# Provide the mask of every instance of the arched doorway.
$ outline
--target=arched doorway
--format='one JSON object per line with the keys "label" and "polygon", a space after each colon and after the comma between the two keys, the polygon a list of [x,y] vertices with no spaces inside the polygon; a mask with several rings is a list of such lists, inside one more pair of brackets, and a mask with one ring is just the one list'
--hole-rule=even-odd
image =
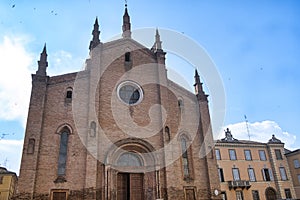
{"label": "arched doorway", "polygon": [[[140,173],[118,172],[117,177],[117,200],[139,200],[144,199],[144,194],[143,196],[144,190],[144,175],[145,174],[141,173]],[[120,155],[120,156],[117,161],[117,165],[120,167],[141,167],[143,166],[143,162],[139,155],[133,152],[125,152]]]}
{"label": "arched doorway", "polygon": [[116,142],[108,152],[106,159],[106,168],[107,186],[108,184],[107,193],[108,198],[111,194],[112,199],[121,200],[132,200],[155,199],[157,195],[156,187],[156,183],[158,179],[157,175],[157,171],[155,170],[156,160],[154,154],[153,156],[154,149],[149,143],[143,140],[139,139],[134,139],[130,138]]}
{"label": "arched doorway", "polygon": [[276,200],[276,192],[274,188],[270,187],[269,187],[265,190],[266,200]]}

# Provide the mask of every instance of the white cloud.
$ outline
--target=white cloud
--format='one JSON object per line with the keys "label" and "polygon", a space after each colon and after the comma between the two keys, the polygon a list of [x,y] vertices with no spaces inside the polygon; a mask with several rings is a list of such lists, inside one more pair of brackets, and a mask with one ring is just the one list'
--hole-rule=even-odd
{"label": "white cloud", "polygon": [[62,50],[52,53],[48,53],[49,57],[48,61],[49,65],[47,71],[48,69],[48,73],[50,76],[63,74],[81,70],[83,68],[85,61],[84,59],[78,58],[74,58],[71,53]]}
{"label": "white cloud", "polygon": [[0,119],[7,120],[17,120],[21,121],[24,126],[26,119],[31,87],[31,73],[30,68],[33,63],[33,55],[27,52],[24,46],[28,42],[28,38],[21,36],[16,37],[10,36],[4,36],[3,40],[0,43],[0,104],[1,110],[0,115]]}
{"label": "white cloud", "polygon": [[[31,87],[31,74],[35,72],[38,67],[36,62],[39,57],[39,53],[33,53],[26,51],[25,46],[30,40],[25,36],[5,36],[0,39],[0,106],[1,110],[0,115],[0,120],[16,120],[21,122],[24,128],[25,127],[30,97]],[[49,53],[48,61],[49,65],[47,70],[50,76],[67,73],[80,70],[84,64],[84,60],[79,58],[73,58],[72,54],[63,50],[52,53]]]}
{"label": "white cloud", "polygon": [[[31,87],[31,74],[35,73],[38,67],[36,62],[39,57],[39,53],[28,52],[25,47],[30,41],[29,37],[18,35],[20,36],[5,36],[0,39],[0,109],[1,107],[0,116],[0,120],[15,120],[20,122],[25,127],[27,118]],[[48,61],[49,65],[47,70],[50,76],[67,73],[80,70],[84,63],[84,59],[74,58],[70,53],[63,51],[58,51],[53,53],[46,52],[49,54]],[[19,173],[20,164],[22,152],[23,140],[0,139],[0,166],[4,166],[9,170]]]}
{"label": "white cloud", "polygon": [[17,173],[18,175],[21,161],[22,152],[23,144],[23,140],[7,140],[4,139],[0,140],[0,165],[5,167],[9,170]]}
{"label": "white cloud", "polygon": [[[248,123],[250,138],[252,141],[256,141],[266,143],[272,136],[274,134],[276,138],[280,139],[281,141],[285,143],[285,148],[292,149],[296,139],[296,135],[287,132],[283,130],[282,129],[276,122],[267,120],[265,121],[250,123]],[[244,122],[239,122],[241,123],[230,124],[224,127],[230,129],[232,134],[234,138],[242,140],[249,140],[246,123]],[[223,133],[219,134],[219,138],[224,138],[225,135],[223,131]]]}

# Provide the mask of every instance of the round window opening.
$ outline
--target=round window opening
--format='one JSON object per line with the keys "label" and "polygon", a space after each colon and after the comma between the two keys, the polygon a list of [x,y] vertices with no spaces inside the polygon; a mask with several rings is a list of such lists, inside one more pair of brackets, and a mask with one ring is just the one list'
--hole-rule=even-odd
{"label": "round window opening", "polygon": [[125,103],[129,105],[135,105],[139,103],[142,100],[143,96],[142,90],[140,86],[133,82],[127,81],[122,83],[118,86],[117,92],[120,99]]}

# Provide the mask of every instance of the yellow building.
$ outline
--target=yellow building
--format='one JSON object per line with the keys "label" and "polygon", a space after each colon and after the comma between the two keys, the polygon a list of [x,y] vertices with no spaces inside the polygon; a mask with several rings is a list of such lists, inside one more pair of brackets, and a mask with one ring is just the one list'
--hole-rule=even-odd
{"label": "yellow building", "polygon": [[289,166],[292,178],[295,191],[297,200],[298,199],[300,199],[300,149],[298,149],[296,150],[287,152],[285,155],[288,161]]}
{"label": "yellow building", "polygon": [[215,154],[218,165],[218,171],[221,184],[221,191],[223,199],[234,200],[266,200],[289,199],[296,198],[295,192],[292,181],[291,175],[286,157],[284,155],[284,143],[283,143],[273,135],[271,139],[266,143],[243,140],[238,140],[232,137],[232,134],[228,128],[225,132],[225,138],[217,141],[215,147]]}
{"label": "yellow building", "polygon": [[16,173],[9,171],[5,168],[4,167],[0,167],[0,200],[10,200],[12,197],[15,191],[17,180],[17,178]]}

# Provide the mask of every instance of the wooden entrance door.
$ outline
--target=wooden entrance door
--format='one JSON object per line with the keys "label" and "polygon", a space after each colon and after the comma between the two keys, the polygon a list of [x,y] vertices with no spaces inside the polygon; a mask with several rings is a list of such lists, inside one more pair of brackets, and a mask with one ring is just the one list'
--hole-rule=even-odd
{"label": "wooden entrance door", "polygon": [[277,199],[276,196],[276,192],[273,188],[269,187],[270,188],[267,188],[265,192],[266,198],[268,200],[276,200]]}
{"label": "wooden entrance door", "polygon": [[143,198],[143,174],[130,174],[130,200],[142,200]]}
{"label": "wooden entrance door", "polygon": [[118,173],[117,178],[117,200],[129,200],[129,174],[125,173]]}
{"label": "wooden entrance door", "polygon": [[143,200],[144,193],[143,190],[143,174],[137,173],[131,173],[133,174],[127,173],[118,173],[117,178],[117,200]]}

